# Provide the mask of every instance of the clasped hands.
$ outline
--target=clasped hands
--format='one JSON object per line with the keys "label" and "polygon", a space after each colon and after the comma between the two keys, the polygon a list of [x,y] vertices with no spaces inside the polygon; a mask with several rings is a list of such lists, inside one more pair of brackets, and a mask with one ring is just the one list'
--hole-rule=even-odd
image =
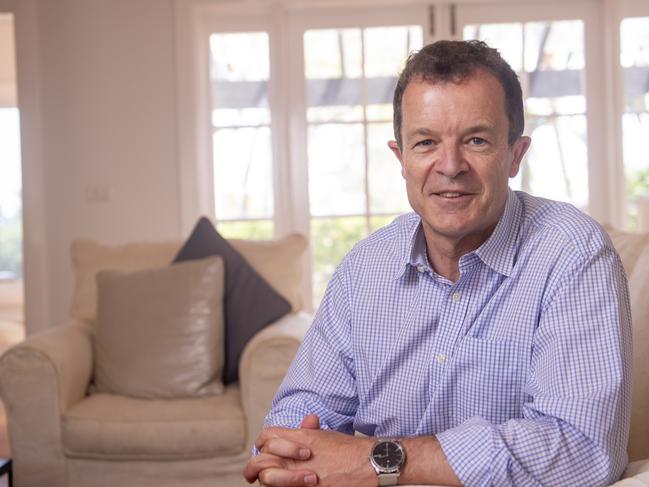
{"label": "clasped hands", "polygon": [[260,454],[250,459],[243,471],[244,476],[249,483],[259,480],[261,486],[273,487],[292,486],[302,487],[321,486],[370,486],[379,483],[367,457],[373,444],[373,438],[361,438],[333,431],[321,430],[318,415],[307,415],[303,420],[299,429],[277,428],[266,428],[258,437],[255,444]]}

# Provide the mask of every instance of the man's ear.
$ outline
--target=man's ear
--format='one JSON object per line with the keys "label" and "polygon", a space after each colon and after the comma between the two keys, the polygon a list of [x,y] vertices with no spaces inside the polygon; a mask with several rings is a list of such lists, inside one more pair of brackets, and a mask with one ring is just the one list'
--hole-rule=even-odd
{"label": "man's ear", "polygon": [[401,173],[405,180],[405,170],[404,163],[401,150],[397,142],[393,140],[389,141],[388,142],[388,146],[392,151],[398,160],[401,165]]}
{"label": "man's ear", "polygon": [[511,149],[513,158],[511,164],[509,171],[509,177],[511,178],[515,177],[518,173],[520,168],[521,161],[529,148],[531,143],[531,138],[528,136],[521,136],[512,145]]}

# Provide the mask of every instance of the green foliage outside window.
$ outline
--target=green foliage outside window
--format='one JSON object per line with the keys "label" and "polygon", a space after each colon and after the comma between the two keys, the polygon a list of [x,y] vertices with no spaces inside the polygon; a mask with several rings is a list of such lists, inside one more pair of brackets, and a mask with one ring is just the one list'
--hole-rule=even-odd
{"label": "green foliage outside window", "polygon": [[218,231],[224,238],[231,239],[268,240],[273,238],[274,229],[273,228],[273,222],[269,220],[261,220],[259,221],[244,221],[218,222],[216,226]]}
{"label": "green foliage outside window", "polygon": [[22,278],[22,214],[19,212],[8,219],[0,218],[0,277],[7,277],[13,279],[18,279]]}
{"label": "green foliage outside window", "polygon": [[637,209],[635,205],[638,198],[642,196],[646,196],[649,197],[649,168],[643,168],[645,169],[635,171],[631,173],[627,172],[627,192],[629,204],[628,224],[631,229],[637,229]]}

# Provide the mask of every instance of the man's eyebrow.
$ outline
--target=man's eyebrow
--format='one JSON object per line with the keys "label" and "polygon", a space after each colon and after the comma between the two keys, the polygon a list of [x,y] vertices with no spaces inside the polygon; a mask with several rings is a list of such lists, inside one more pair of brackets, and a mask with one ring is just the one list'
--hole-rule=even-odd
{"label": "man's eyebrow", "polygon": [[495,128],[492,124],[486,123],[481,123],[469,127],[463,131],[466,134],[478,133],[483,132],[492,132],[496,129]]}
{"label": "man's eyebrow", "polygon": [[410,131],[406,133],[407,137],[410,138],[417,136],[430,136],[435,134],[436,133],[427,128],[423,127],[422,127]]}

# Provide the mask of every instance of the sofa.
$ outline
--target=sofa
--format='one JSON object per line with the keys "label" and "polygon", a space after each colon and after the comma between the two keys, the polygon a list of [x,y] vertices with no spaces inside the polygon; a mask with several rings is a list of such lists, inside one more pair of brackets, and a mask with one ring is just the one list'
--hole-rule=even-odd
{"label": "sofa", "polygon": [[97,275],[103,268],[134,272],[169,265],[181,243],[147,243],[110,246],[87,240],[74,241],[71,251],[76,282],[72,300],[70,322],[42,334],[32,336],[6,352],[0,359],[0,395],[6,407],[13,462],[14,483],[17,487],[110,486],[186,486],[234,487],[246,485],[241,473],[274,395],[311,321],[311,317],[302,310],[302,271],[306,240],[302,236],[293,235],[276,241],[258,242],[238,240],[229,241],[263,278],[291,304],[291,312],[259,331],[246,345],[239,363],[239,381],[226,386],[222,394],[191,398],[165,399],[144,399],[104,393],[92,393],[94,341],[96,337]]}
{"label": "sofa", "polygon": [[[180,402],[141,417],[122,418],[135,424],[139,421],[148,422],[152,416],[169,430],[167,438],[184,435],[183,429],[177,429],[178,421],[194,421],[212,436],[233,435],[236,439],[207,454],[193,456],[190,451],[177,449],[172,457],[153,454],[145,458],[125,454],[119,450],[100,455],[92,445],[82,443],[83,436],[72,434],[71,424],[88,416],[81,406],[89,400],[88,387],[92,374],[92,324],[82,318],[80,310],[93,308],[92,274],[98,269],[93,268],[84,273],[77,272],[77,286],[73,300],[72,315],[78,318],[72,323],[39,336],[34,336],[8,351],[0,360],[0,395],[6,402],[17,486],[80,486],[137,485],[238,486],[246,485],[240,475],[251,445],[260,429],[272,398],[310,322],[310,317],[301,312],[299,303],[294,303],[294,312],[263,330],[248,343],[240,363],[240,381],[221,395],[208,400],[199,416],[193,404]],[[643,362],[649,353],[649,234],[631,234],[606,227],[622,259],[629,281],[633,319],[634,351],[633,399],[630,436],[628,448],[630,462],[623,479],[616,483],[616,487],[649,487],[649,370]],[[168,261],[179,244],[153,245],[146,247],[148,267]],[[239,249],[251,263],[261,265],[258,255],[245,255],[245,245]],[[117,400],[105,408],[118,410],[125,406]],[[226,403],[227,414],[220,414],[222,403]],[[287,271],[281,264],[273,272]],[[296,292],[288,286],[283,293]],[[116,448],[129,446],[116,444]]]}

